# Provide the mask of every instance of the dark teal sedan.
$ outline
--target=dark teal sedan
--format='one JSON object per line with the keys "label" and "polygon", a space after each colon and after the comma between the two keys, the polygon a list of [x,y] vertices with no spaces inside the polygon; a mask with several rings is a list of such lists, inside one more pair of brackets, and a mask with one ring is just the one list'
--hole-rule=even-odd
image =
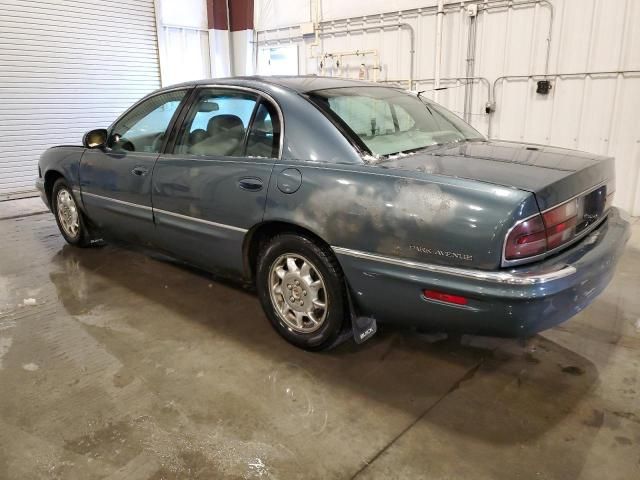
{"label": "dark teal sedan", "polygon": [[282,336],[295,345],[312,350],[328,348],[351,336],[360,343],[375,333],[378,322],[401,323],[438,331],[525,337],[564,321],[589,304],[607,286],[629,235],[629,226],[612,203],[614,191],[614,159],[552,147],[489,140],[444,108],[414,93],[373,83],[321,77],[248,77],[194,82],[161,89],[140,100],[108,128],[87,132],[82,145],[49,148],[40,158],[37,186],[54,214],[64,238],[74,246],[91,246],[96,238],[115,238],[163,251],[205,269],[254,283],[268,319]]}

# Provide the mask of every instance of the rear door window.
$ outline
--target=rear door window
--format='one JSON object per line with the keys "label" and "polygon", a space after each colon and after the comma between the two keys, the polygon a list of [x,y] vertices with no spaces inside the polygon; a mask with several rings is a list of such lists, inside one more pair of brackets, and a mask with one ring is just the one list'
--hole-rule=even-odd
{"label": "rear door window", "polygon": [[177,139],[174,153],[208,156],[243,156],[246,136],[250,122],[258,101],[258,96],[248,92],[226,90],[206,89],[201,92],[186,118]]}
{"label": "rear door window", "polygon": [[269,102],[263,100],[258,107],[251,126],[247,141],[246,152],[246,156],[253,157],[278,158],[280,149],[280,121],[275,107]]}

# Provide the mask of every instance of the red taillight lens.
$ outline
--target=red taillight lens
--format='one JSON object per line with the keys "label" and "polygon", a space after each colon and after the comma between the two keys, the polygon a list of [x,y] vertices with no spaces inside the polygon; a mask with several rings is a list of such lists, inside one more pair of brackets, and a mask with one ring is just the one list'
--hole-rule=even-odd
{"label": "red taillight lens", "polygon": [[572,200],[543,214],[543,219],[546,227],[547,243],[547,248],[550,250],[555,248],[570,240],[575,234],[575,230],[577,223],[577,200]]}
{"label": "red taillight lens", "polygon": [[505,260],[515,260],[530,257],[544,253],[557,247],[569,241],[575,236],[577,223],[578,202],[574,199],[548,211],[541,215],[537,215],[517,225],[510,233],[507,238],[505,248]]}
{"label": "red taillight lens", "polygon": [[423,293],[425,297],[431,299],[453,304],[460,305],[465,305],[468,303],[466,298],[461,296],[446,293],[432,290],[424,290]]}
{"label": "red taillight lens", "polygon": [[558,224],[576,216],[577,214],[577,200],[572,200],[568,202],[559,206],[548,211],[543,215],[545,224],[547,228]]}
{"label": "red taillight lens", "polygon": [[505,259],[510,260],[514,260],[528,257],[540,254],[545,252],[547,247],[547,241],[544,224],[541,215],[537,215],[525,221],[520,223],[513,228],[507,237],[505,249]]}

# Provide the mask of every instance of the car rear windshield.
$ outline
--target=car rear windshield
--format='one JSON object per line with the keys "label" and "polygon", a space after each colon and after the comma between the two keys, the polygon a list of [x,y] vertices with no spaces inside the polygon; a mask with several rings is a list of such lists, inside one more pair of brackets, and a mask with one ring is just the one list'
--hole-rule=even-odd
{"label": "car rear windshield", "polygon": [[484,140],[483,136],[469,125],[452,113],[440,106],[413,93],[395,88],[371,86],[327,89],[313,92],[310,96],[313,101],[330,115],[360,145],[376,156],[384,156],[414,151],[433,146],[469,140]]}

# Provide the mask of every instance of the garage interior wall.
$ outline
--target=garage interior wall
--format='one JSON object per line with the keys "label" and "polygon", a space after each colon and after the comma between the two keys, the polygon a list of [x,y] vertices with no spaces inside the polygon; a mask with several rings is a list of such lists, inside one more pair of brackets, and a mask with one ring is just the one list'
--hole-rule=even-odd
{"label": "garage interior wall", "polygon": [[[258,49],[254,52],[258,73],[269,74],[269,50],[290,47],[297,49],[299,74],[335,75],[398,83],[419,90],[426,90],[430,96],[465,118],[479,130],[492,138],[556,145],[615,157],[617,170],[616,205],[640,216],[640,124],[637,120],[640,102],[640,3],[636,0],[491,0],[446,2],[442,16],[442,56],[440,90],[434,91],[436,64],[437,1],[431,0],[376,0],[345,2],[341,0],[311,0],[296,2],[285,0],[255,0],[255,25]],[[537,80],[550,80],[552,87],[547,95],[536,94]],[[319,25],[318,40],[309,27],[310,21]]]}
{"label": "garage interior wall", "polygon": [[206,0],[156,0],[155,4],[158,18],[158,37],[162,76],[162,85],[166,86],[191,80],[210,77],[212,73],[209,32],[207,18],[207,5]]}
{"label": "garage interior wall", "polygon": [[[484,0],[445,3],[442,18],[441,90],[435,90],[438,13],[435,0],[376,0],[346,2],[338,0],[263,0],[231,2],[231,34],[213,29],[208,14],[217,0],[2,0],[3,14],[0,18],[0,199],[32,191],[38,156],[48,146],[67,143],[78,144],[86,129],[108,126],[127,106],[162,84],[166,85],[196,78],[250,74],[289,73],[334,75],[396,83],[423,91],[466,119],[489,137],[563,146],[617,157],[616,204],[640,216],[640,123],[636,119],[640,104],[640,49],[640,2],[633,0]],[[536,94],[537,80],[550,79],[552,87],[548,95]],[[253,22],[233,15],[234,5],[246,12],[253,8]],[[312,24],[319,26],[317,39]]]}
{"label": "garage interior wall", "polygon": [[89,129],[107,127],[119,114],[144,95],[160,86],[156,16],[153,0],[57,0],[53,1],[1,0],[2,10],[0,17],[0,199],[33,192],[38,158],[42,151],[53,145],[80,143],[83,134]]}

